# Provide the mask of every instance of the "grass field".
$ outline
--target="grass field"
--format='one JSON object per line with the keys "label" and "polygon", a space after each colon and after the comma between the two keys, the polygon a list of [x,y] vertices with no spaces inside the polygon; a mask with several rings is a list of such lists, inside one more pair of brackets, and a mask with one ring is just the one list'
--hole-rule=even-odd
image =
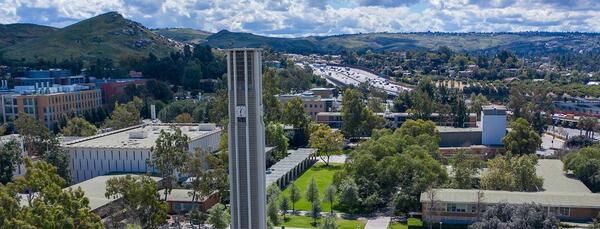
{"label": "grass field", "polygon": [[[302,197],[300,201],[297,202],[295,206],[295,210],[309,211],[311,207],[310,203],[306,200],[305,196],[306,190],[310,182],[311,178],[315,177],[314,178],[319,190],[320,195],[319,196],[322,200],[324,197],[326,188],[332,184],[334,173],[343,169],[343,164],[335,164],[331,163],[328,167],[323,163],[318,163],[308,170],[294,182],[296,186],[300,191]],[[329,202],[322,202],[322,211],[325,212],[330,211],[331,207]],[[283,191],[282,196],[284,195],[289,197],[289,186]],[[291,202],[290,205],[291,208]]]}
{"label": "grass field", "polygon": [[411,224],[411,228],[422,228],[423,226],[423,222],[419,219],[413,218],[409,218],[408,220],[408,224],[404,224],[395,222],[396,223],[391,223],[388,228],[389,229],[407,229],[409,224],[410,226]]}
{"label": "grass field", "polygon": [[[293,215],[295,216],[286,216],[286,222],[283,223],[282,226],[290,227],[303,228],[317,228],[312,226],[313,219],[308,216],[299,216]],[[339,229],[353,229],[360,228],[364,228],[366,221],[364,220],[353,220],[341,219],[337,219],[337,224]],[[323,219],[322,218],[316,221],[319,222]]]}

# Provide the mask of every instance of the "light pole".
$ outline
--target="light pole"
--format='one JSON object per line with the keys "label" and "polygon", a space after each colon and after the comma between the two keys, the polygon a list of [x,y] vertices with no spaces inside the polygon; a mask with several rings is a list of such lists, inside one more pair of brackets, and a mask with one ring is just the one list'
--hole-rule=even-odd
{"label": "light pole", "polygon": [[438,228],[442,229],[442,226],[443,222],[441,220],[439,224],[440,227]]}

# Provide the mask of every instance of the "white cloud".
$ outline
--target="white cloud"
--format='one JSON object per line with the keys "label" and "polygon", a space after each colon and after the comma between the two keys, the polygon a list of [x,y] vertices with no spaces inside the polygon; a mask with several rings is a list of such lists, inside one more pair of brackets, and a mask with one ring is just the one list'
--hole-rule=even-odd
{"label": "white cloud", "polygon": [[126,17],[140,22],[149,27],[190,27],[216,32],[222,29],[278,36],[327,35],[331,34],[368,32],[444,31],[455,32],[478,31],[519,31],[536,30],[559,31],[600,31],[600,1],[594,0],[397,0],[256,0],[122,0],[0,0],[0,23],[28,22],[59,26],[63,26],[108,11],[118,11]]}

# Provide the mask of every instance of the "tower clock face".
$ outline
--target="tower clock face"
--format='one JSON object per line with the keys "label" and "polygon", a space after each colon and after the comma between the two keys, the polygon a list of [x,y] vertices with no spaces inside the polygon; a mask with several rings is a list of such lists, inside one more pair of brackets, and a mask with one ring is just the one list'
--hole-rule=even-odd
{"label": "tower clock face", "polygon": [[247,113],[247,111],[246,106],[236,106],[236,117],[241,117],[245,118]]}

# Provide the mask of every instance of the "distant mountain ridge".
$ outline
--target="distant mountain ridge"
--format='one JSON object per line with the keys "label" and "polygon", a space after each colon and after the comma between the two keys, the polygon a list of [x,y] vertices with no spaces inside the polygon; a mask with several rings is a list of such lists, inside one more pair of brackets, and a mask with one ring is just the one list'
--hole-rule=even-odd
{"label": "distant mountain ridge", "polygon": [[33,24],[21,23],[14,24],[0,24],[0,49],[17,44],[18,43],[26,41],[44,36],[58,29],[47,26]]}
{"label": "distant mountain ridge", "polygon": [[224,30],[208,37],[205,43],[215,47],[224,48],[247,47],[267,47],[281,52],[302,53],[338,53],[345,50],[356,50],[393,51],[411,49],[417,49],[430,50],[445,46],[457,51],[476,52],[494,52],[505,49],[512,50],[523,55],[550,52],[566,51],[583,52],[600,50],[600,34],[590,33],[565,33],[543,32],[501,33],[381,33],[351,34],[327,36],[315,36],[295,38],[278,38],[262,36],[247,33],[231,32]]}
{"label": "distant mountain ridge", "polygon": [[106,58],[117,60],[122,57],[131,55],[144,56],[151,52],[158,56],[165,56],[174,51],[181,50],[182,44],[159,35],[146,28],[142,24],[123,18],[123,16],[115,12],[110,12],[87,19],[66,27],[52,31],[42,36],[32,39],[16,43],[16,44],[0,49],[0,53],[4,58],[9,59],[32,61],[38,58],[42,58],[46,60],[58,60],[71,58],[80,58],[88,61],[92,61],[98,58]]}
{"label": "distant mountain ridge", "polygon": [[306,54],[311,53],[339,53],[345,51],[358,51],[371,50],[375,51],[422,50],[432,50],[445,46],[457,51],[476,53],[496,52],[500,50],[510,50],[520,55],[543,55],[564,52],[600,52],[600,34],[594,33],[529,32],[515,33],[506,32],[500,33],[379,33],[349,34],[325,36],[312,36],[292,38],[271,37],[242,32],[233,32],[225,30],[214,33],[188,28],[173,28],[149,29],[137,22],[126,19],[116,12],[109,12],[79,22],[63,28],[56,28],[31,24],[20,24],[0,25],[0,56],[4,59],[34,61],[39,58],[47,60],[57,60],[73,58],[80,58],[86,61],[92,61],[98,58],[107,58],[117,61],[124,56],[145,56],[151,52],[160,57],[165,56],[174,51],[181,51],[184,44],[204,44],[219,48],[254,47],[268,48],[281,52]]}

